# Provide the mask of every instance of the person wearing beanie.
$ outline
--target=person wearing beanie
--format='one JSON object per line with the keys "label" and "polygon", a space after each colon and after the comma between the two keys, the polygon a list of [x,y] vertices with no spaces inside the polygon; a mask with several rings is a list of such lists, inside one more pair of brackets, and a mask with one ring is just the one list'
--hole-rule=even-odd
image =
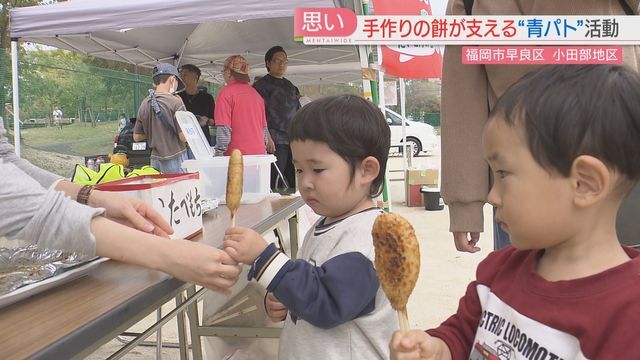
{"label": "person wearing beanie", "polygon": [[226,59],[223,68],[223,74],[226,85],[220,91],[216,99],[215,115],[216,133],[216,143],[215,148],[216,156],[227,155],[234,149],[238,149],[245,155],[255,155],[266,154],[266,147],[268,136],[264,101],[260,95],[249,83],[249,65],[246,59],[239,55],[233,55]]}

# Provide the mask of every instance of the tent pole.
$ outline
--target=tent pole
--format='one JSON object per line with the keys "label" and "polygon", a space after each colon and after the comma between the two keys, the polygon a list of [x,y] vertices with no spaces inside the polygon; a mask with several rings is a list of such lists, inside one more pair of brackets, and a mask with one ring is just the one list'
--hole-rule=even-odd
{"label": "tent pole", "polygon": [[[368,57],[367,52],[364,46],[358,46],[358,51],[360,60],[360,64],[363,70],[368,68]],[[371,86],[371,82],[368,79],[364,78],[364,72],[363,77],[362,83],[363,87],[363,96],[369,100],[373,102]]]}
{"label": "tent pole", "polygon": [[139,69],[137,64],[135,64],[134,67],[135,77],[133,89],[133,108],[132,106],[133,111],[132,114],[136,114],[137,117],[137,111],[140,104],[140,88]]}
{"label": "tent pole", "polygon": [[[357,48],[361,67],[363,72],[362,81],[362,86],[363,96],[372,102],[373,100],[371,82],[364,76],[364,72],[369,66],[369,55],[367,49],[367,47],[363,45],[359,45]],[[354,11],[356,15],[367,14],[368,8],[368,0],[355,0],[354,3]]]}
{"label": "tent pole", "polygon": [[377,46],[378,70],[378,76],[379,82],[378,91],[379,107],[381,111],[382,111],[386,119],[385,107],[386,109],[386,102],[384,88],[384,73],[381,69],[380,71],[381,50],[379,46]]}
{"label": "tent pole", "polygon": [[[375,79],[369,79],[369,87],[370,99],[375,105],[379,104],[378,89],[378,84]],[[372,68],[373,62],[373,53],[370,48],[365,47],[366,59],[366,68]],[[361,0],[362,12],[363,15],[370,15],[369,6],[369,0]]]}
{"label": "tent pole", "polygon": [[17,156],[21,158],[21,147],[20,124],[19,90],[18,61],[18,38],[12,38],[11,43],[12,71],[12,90],[13,104],[14,126],[14,148]]}
{"label": "tent pole", "polygon": [[[408,182],[407,169],[407,158],[406,135],[406,113],[405,84],[405,79],[400,77],[399,87],[400,85],[400,102],[401,106],[402,126],[402,145],[403,149],[402,153],[403,159],[403,172],[405,175],[405,182]],[[409,204],[408,199],[409,193],[406,189],[407,205]],[[408,189],[408,185],[406,188]]]}
{"label": "tent pole", "polygon": [[[381,85],[374,79],[375,80],[370,80],[371,91],[372,97],[372,102],[375,104],[379,104],[379,93]],[[374,64],[373,55],[373,51],[369,51],[368,56],[368,68],[372,68]]]}
{"label": "tent pole", "polygon": [[[384,108],[384,100],[380,101],[383,97],[383,94],[381,94],[384,90],[383,77],[380,78],[380,85],[375,80],[368,80],[363,77],[363,96],[371,101],[380,107],[384,117],[386,120],[386,114]],[[365,46],[358,46],[361,66],[363,68],[371,68],[373,64],[373,52],[368,52]],[[389,188],[388,171],[384,177],[382,194],[385,210],[391,213],[391,201]],[[362,15],[369,15],[369,0],[357,0],[353,3],[357,14],[359,14],[357,9],[362,9]],[[378,46],[377,48],[378,62],[380,62],[380,51]],[[381,70],[378,74],[382,74]]]}
{"label": "tent pole", "polygon": [[[381,55],[381,50],[380,46],[377,46],[378,71],[379,86],[378,87],[379,97],[378,95],[379,103],[379,107],[382,112],[385,119],[387,118],[385,109],[386,105],[384,81],[384,72],[380,70],[379,66],[382,58]],[[387,166],[386,170],[383,183],[383,190],[382,194],[385,205],[384,209],[388,212],[392,212],[391,195],[390,191],[389,174],[389,170]]]}

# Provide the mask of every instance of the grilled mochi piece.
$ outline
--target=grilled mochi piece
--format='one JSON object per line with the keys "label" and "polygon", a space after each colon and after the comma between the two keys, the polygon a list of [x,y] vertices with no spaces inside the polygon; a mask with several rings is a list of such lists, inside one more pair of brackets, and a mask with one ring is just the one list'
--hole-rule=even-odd
{"label": "grilled mochi piece", "polygon": [[420,256],[419,245],[412,225],[404,218],[398,215],[385,213],[378,216],[375,221],[372,230],[372,234],[375,250],[375,264],[377,275],[383,290],[395,310],[404,310],[417,281],[420,268]]}

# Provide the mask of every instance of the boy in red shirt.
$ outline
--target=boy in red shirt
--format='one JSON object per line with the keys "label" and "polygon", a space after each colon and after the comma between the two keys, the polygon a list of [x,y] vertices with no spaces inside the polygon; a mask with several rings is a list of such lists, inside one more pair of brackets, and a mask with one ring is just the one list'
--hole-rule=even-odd
{"label": "boy in red shirt", "polygon": [[499,100],[490,117],[483,134],[484,155],[493,171],[494,183],[487,200],[496,208],[496,221],[511,237],[513,245],[490,254],[478,267],[476,280],[469,285],[456,313],[435,329],[394,334],[390,344],[392,359],[608,359],[639,358],[640,347],[635,331],[640,318],[640,258],[636,250],[621,246],[615,231],[616,213],[623,199],[640,178],[640,74],[621,66],[605,65],[560,65],[546,67],[525,77],[510,88]]}

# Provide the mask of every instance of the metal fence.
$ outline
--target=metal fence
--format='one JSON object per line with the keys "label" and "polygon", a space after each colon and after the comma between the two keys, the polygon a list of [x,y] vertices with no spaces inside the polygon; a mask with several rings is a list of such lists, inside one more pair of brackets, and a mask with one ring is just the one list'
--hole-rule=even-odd
{"label": "metal fence", "polygon": [[[51,125],[53,111],[56,106],[63,111],[63,121],[95,122],[117,120],[122,116],[135,117],[140,103],[147,94],[148,89],[153,87],[150,76],[126,71],[120,71],[93,66],[77,61],[58,61],[54,58],[43,61],[29,56],[27,51],[26,57],[21,53],[18,66],[20,89],[20,119],[25,126],[38,126]],[[9,51],[0,50],[0,114],[5,121],[5,127],[13,127],[12,100],[11,60]]]}
{"label": "metal fence", "polygon": [[440,112],[413,112],[407,114],[407,117],[411,118],[415,121],[426,123],[431,125],[435,127],[440,127]]}
{"label": "metal fence", "polygon": [[[153,87],[149,69],[143,68],[140,72],[116,70],[90,65],[82,61],[82,55],[59,50],[49,50],[53,53],[68,54],[64,56],[42,56],[42,49],[39,56],[33,56],[38,52],[21,51],[18,65],[20,89],[20,120],[27,126],[36,126],[51,125],[54,107],[62,109],[64,121],[96,122],[117,120],[122,117],[135,117],[141,102],[148,94],[148,90]],[[12,98],[11,59],[9,49],[0,49],[0,115],[5,121],[5,127],[13,127]],[[211,93],[217,92],[221,86],[215,84],[207,84]]]}

